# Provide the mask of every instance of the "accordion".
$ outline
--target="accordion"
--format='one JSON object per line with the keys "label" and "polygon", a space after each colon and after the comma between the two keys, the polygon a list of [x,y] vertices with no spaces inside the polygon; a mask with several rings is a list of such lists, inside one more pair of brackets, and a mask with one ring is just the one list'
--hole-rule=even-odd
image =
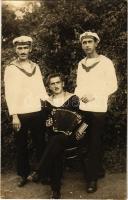
{"label": "accordion", "polygon": [[[80,130],[80,126],[83,133],[86,128],[87,128],[87,124],[85,123],[83,123],[82,116],[75,112],[69,110],[58,108],[52,110],[53,127],[53,131],[55,132],[59,132],[64,133],[64,134],[69,136],[70,135],[76,131],[76,130]],[[83,125],[83,124],[85,124],[84,128]]]}

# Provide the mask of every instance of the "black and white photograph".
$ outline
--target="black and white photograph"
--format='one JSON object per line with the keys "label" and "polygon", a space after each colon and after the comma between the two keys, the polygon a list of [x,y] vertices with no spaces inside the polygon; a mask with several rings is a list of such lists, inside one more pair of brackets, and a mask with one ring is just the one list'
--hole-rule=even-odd
{"label": "black and white photograph", "polygon": [[2,0],[1,5],[1,20],[2,24],[1,31],[1,199],[78,199],[91,200],[95,199],[102,200],[106,199],[113,200],[127,200],[127,85],[127,0],[32,0]]}

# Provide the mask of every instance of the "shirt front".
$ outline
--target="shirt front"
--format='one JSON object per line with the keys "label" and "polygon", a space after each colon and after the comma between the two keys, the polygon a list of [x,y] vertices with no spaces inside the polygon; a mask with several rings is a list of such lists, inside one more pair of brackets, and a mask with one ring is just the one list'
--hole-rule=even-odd
{"label": "shirt front", "polygon": [[75,90],[75,94],[79,96],[79,98],[83,97],[85,95],[91,95],[93,98],[93,100],[86,103],[82,102],[82,99],[80,102],[80,109],[85,111],[100,112],[106,112],[107,110],[107,104],[109,95],[116,91],[117,89],[117,81],[114,67],[112,61],[108,58],[102,55],[101,54],[98,58],[94,59],[89,59],[85,58],[80,61],[78,66],[77,77],[77,86]]}
{"label": "shirt front", "polygon": [[38,65],[32,62],[30,62],[34,65],[35,71],[31,76],[29,76],[26,74],[21,70],[20,71],[20,66],[18,66],[16,61],[15,61],[10,64],[10,65],[6,67],[5,72],[4,83],[5,81],[5,97],[6,99],[9,112],[10,115],[17,114],[22,114],[40,111],[41,109],[41,99],[44,100],[47,98],[47,95],[42,78],[42,76]]}

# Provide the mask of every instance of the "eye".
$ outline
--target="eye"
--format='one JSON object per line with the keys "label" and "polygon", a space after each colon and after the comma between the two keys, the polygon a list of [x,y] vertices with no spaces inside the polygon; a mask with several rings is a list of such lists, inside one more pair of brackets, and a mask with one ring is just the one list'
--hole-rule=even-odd
{"label": "eye", "polygon": [[23,48],[21,47],[16,48],[19,50],[20,50]]}
{"label": "eye", "polygon": [[86,44],[85,40],[82,44]]}

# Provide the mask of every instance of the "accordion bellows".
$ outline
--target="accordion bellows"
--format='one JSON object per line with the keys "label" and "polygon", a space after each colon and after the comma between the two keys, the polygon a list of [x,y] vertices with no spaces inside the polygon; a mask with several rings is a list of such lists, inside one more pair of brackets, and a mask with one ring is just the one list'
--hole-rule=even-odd
{"label": "accordion bellows", "polygon": [[82,122],[82,118],[81,115],[80,115],[75,112],[69,110],[63,109],[56,108],[58,109],[53,109],[52,113],[53,121],[53,131],[56,132],[61,132],[67,135],[71,135],[76,129],[81,122]]}

